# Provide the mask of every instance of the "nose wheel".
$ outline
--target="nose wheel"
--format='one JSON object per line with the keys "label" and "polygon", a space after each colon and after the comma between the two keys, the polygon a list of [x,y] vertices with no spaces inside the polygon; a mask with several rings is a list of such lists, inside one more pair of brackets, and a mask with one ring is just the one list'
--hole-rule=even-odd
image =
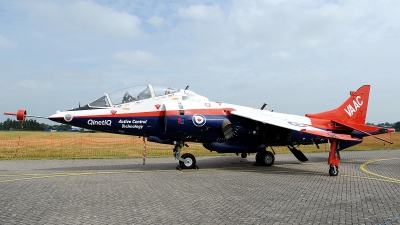
{"label": "nose wheel", "polygon": [[182,169],[192,169],[196,168],[196,161],[195,157],[191,154],[190,153],[186,153],[182,155],[181,158],[185,160],[183,161],[179,161],[179,165],[181,168]]}
{"label": "nose wheel", "polygon": [[184,143],[183,141],[177,141],[173,150],[174,157],[179,160],[179,164],[177,167],[178,170],[187,169],[198,169],[197,164],[196,166],[196,161],[195,157],[191,154],[190,153],[186,153],[181,156],[180,155],[181,150],[185,144]]}

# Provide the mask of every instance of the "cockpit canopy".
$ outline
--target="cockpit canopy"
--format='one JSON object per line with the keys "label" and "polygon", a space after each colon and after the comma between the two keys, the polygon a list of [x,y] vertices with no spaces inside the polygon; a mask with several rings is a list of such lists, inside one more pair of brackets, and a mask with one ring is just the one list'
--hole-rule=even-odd
{"label": "cockpit canopy", "polygon": [[90,109],[107,108],[114,106],[112,105],[117,105],[126,103],[148,99],[170,94],[172,94],[180,90],[169,87],[146,85],[144,86],[136,86],[122,89],[112,92],[109,94],[105,94],[101,97],[94,101],[82,107],[77,108],[72,110],[81,110]]}
{"label": "cockpit canopy", "polygon": [[111,93],[108,95],[113,105],[123,104],[129,102],[143,100],[170,94],[177,92],[177,89],[175,89],[168,87],[156,86],[149,85],[145,86],[139,86],[122,89],[116,91]]}

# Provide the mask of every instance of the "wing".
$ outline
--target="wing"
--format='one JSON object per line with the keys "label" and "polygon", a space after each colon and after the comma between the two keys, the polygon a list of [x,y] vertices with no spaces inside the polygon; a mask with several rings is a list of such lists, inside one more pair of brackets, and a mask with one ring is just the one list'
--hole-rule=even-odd
{"label": "wing", "polygon": [[354,138],[349,135],[345,134],[338,134],[328,131],[321,129],[305,124],[294,121],[290,121],[286,119],[272,115],[266,111],[256,110],[239,110],[231,111],[231,114],[237,116],[255,121],[261,122],[267,124],[301,132],[301,133],[305,133],[315,135],[319,137],[331,139],[335,139],[351,141],[361,141],[361,139]]}

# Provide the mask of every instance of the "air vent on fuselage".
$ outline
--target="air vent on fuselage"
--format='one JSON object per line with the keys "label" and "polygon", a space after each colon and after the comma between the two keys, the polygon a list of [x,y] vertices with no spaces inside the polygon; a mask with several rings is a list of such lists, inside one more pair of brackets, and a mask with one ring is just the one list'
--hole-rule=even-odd
{"label": "air vent on fuselage", "polygon": [[225,138],[228,139],[232,137],[233,137],[234,133],[234,130],[231,122],[226,118],[223,121],[223,122],[221,126],[221,130]]}

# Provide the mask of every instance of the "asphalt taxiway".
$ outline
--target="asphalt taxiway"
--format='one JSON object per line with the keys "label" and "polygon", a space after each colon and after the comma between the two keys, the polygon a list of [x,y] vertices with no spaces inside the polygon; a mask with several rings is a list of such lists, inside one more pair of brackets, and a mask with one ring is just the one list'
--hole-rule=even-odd
{"label": "asphalt taxiway", "polygon": [[289,154],[276,155],[275,165],[271,167],[253,166],[254,154],[245,159],[236,156],[212,157],[197,157],[198,170],[176,170],[177,161],[172,158],[146,158],[146,165],[142,165],[142,159],[53,160],[0,161],[0,224],[199,224],[400,224],[400,150],[382,151],[342,151],[338,177],[329,177],[327,161],[328,153],[318,153],[306,154],[310,161],[302,164]]}

